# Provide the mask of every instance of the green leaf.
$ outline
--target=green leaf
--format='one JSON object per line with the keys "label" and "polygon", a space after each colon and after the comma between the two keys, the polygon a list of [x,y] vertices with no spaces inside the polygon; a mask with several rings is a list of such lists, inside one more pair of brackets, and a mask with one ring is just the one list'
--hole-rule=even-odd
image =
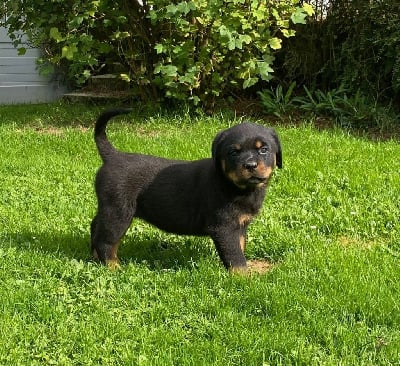
{"label": "green leaf", "polygon": [[153,72],[155,73],[153,74],[158,74],[162,71],[161,70],[162,65],[158,64],[159,65],[156,65]]}
{"label": "green leaf", "polygon": [[25,55],[26,53],[26,49],[25,47],[21,47],[19,48],[18,49],[18,55]]}
{"label": "green leaf", "polygon": [[277,21],[281,20],[281,17],[277,9],[275,8],[272,9],[272,14],[276,20],[279,20]]}
{"label": "green leaf", "polygon": [[265,19],[266,18],[266,14],[265,10],[261,9],[257,9],[253,12],[253,16],[256,18],[257,21],[261,21]]}
{"label": "green leaf", "polygon": [[157,54],[159,54],[163,53],[163,45],[159,43],[154,46],[156,47],[154,47],[157,52]]}
{"label": "green leaf", "polygon": [[251,36],[250,36],[246,34],[244,35],[239,35],[239,37],[238,37],[241,42],[246,44],[250,44],[252,40]]}
{"label": "green leaf", "polygon": [[255,77],[256,78],[249,78],[245,80],[244,79],[243,85],[243,89],[249,88],[250,87],[254,85],[258,82],[259,79]]}
{"label": "green leaf", "polygon": [[125,31],[126,32],[117,31],[115,32],[111,35],[111,39],[117,40],[120,39],[128,38],[130,35],[130,33]]}
{"label": "green leaf", "polygon": [[295,81],[291,83],[284,97],[284,102],[288,104],[290,100],[291,96],[296,85],[296,82]]}
{"label": "green leaf", "polygon": [[263,80],[267,81],[271,79],[272,77],[273,76],[269,75],[275,71],[271,68],[271,64],[267,62],[261,61],[257,63],[258,68],[258,72]]}
{"label": "green leaf", "polygon": [[195,95],[194,96],[190,98],[192,99],[194,105],[197,106],[200,102],[201,101],[199,97]]}
{"label": "green leaf", "polygon": [[236,39],[235,42],[235,48],[239,49],[243,49],[242,48],[243,43],[241,39]]}
{"label": "green leaf", "polygon": [[74,55],[77,51],[77,47],[75,44],[71,44],[73,45],[67,46],[62,47],[62,58],[65,58],[69,60],[73,60],[74,56]]}
{"label": "green leaf", "polygon": [[178,9],[177,5],[171,4],[166,7],[167,12],[167,16],[170,16],[168,17],[175,15],[175,14],[178,10]]}
{"label": "green leaf", "polygon": [[178,11],[183,14],[186,15],[192,10],[193,10],[197,8],[194,5],[194,9],[193,8],[193,3],[191,2],[187,3],[185,2],[180,2],[182,3],[177,4],[177,11]]}
{"label": "green leaf", "polygon": [[131,80],[128,74],[120,74],[120,77],[123,81],[130,82]]}
{"label": "green leaf", "polygon": [[161,66],[160,70],[162,74],[167,76],[170,77],[175,77],[177,74],[177,70],[178,70],[176,66],[172,65]]}
{"label": "green leaf", "polygon": [[84,79],[88,79],[91,75],[91,74],[90,70],[86,69],[85,69],[82,74],[84,78]]}
{"label": "green leaf", "polygon": [[228,49],[230,50],[234,50],[236,46],[236,42],[234,38],[231,38],[228,43]]}
{"label": "green leaf", "polygon": [[314,13],[314,9],[311,5],[307,3],[303,3],[303,8],[305,12],[306,12],[308,16],[312,16]]}
{"label": "green leaf", "polygon": [[298,8],[291,16],[291,19],[294,24],[306,24],[306,20],[305,19],[307,15],[302,8]]}
{"label": "green leaf", "polygon": [[225,27],[227,26],[221,25],[218,30],[219,30],[219,33],[221,36],[222,37],[230,39],[232,38],[232,32],[227,29],[229,28]]}
{"label": "green leaf", "polygon": [[296,32],[295,30],[291,29],[281,29],[282,34],[287,38],[295,36]]}
{"label": "green leaf", "polygon": [[83,23],[84,19],[84,17],[82,16],[76,16],[71,22],[72,25],[73,23],[73,26],[77,27]]}
{"label": "green leaf", "polygon": [[276,37],[274,37],[269,40],[269,45],[272,49],[276,50],[281,48],[282,46],[281,47],[282,40]]}
{"label": "green leaf", "polygon": [[64,40],[64,36],[63,38],[61,34],[58,29],[59,28],[53,27],[50,30],[49,34],[50,38],[56,40],[57,44],[58,43]]}

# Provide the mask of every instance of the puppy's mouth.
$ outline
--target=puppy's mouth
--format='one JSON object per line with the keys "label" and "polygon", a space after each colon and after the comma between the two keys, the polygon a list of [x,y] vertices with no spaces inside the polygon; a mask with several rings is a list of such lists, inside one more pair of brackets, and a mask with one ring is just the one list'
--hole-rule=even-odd
{"label": "puppy's mouth", "polygon": [[247,181],[249,184],[256,185],[261,184],[266,182],[268,178],[266,177],[252,176],[250,177],[249,177]]}
{"label": "puppy's mouth", "polygon": [[251,169],[253,170],[245,169],[240,169],[229,171],[225,173],[228,179],[232,182],[238,187],[242,189],[247,189],[254,190],[252,189],[262,188],[266,186],[270,177],[272,173],[272,167],[267,167],[262,169]]}

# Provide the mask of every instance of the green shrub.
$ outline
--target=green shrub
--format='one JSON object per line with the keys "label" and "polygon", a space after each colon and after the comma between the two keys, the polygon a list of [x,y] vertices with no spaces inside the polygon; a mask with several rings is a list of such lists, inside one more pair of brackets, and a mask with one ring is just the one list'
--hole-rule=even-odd
{"label": "green shrub", "polygon": [[304,86],[306,94],[304,97],[297,97],[293,99],[293,103],[297,104],[301,110],[311,112],[318,116],[326,116],[334,118],[335,122],[342,127],[351,127],[355,128],[366,127],[377,127],[382,130],[398,122],[400,117],[394,110],[390,104],[385,106],[380,105],[377,100],[367,96],[358,90],[355,94],[341,86],[337,89],[333,89],[327,92],[324,92],[318,89],[313,91]]}
{"label": "green shrub", "polygon": [[108,66],[117,62],[123,65],[122,78],[132,83],[135,93],[146,99],[163,96],[184,100],[189,99],[195,104],[199,102],[212,103],[215,98],[241,92],[261,81],[271,80],[274,51],[281,48],[282,39],[295,35],[293,24],[304,24],[307,16],[313,13],[312,7],[305,3],[300,6],[297,1],[289,0],[260,2],[253,0],[192,0],[173,2],[165,0],[149,0],[142,3],[137,0],[126,1],[94,0],[87,2],[79,0],[57,1],[28,0],[21,2],[5,0],[3,12],[9,15],[3,23],[15,39],[15,44],[21,47],[17,31],[21,30],[28,34],[34,45],[43,47],[44,53],[40,61],[43,70],[50,72],[55,67],[62,70],[68,80],[81,84],[91,75],[106,70]]}
{"label": "green shrub", "polygon": [[269,89],[258,92],[264,111],[268,114],[272,114],[280,118],[291,111],[295,108],[295,99],[292,97],[293,91],[297,83],[293,81],[285,92],[281,84],[280,84],[274,89]]}
{"label": "green shrub", "polygon": [[153,24],[168,25],[162,29],[160,40],[155,46],[159,57],[155,70],[157,84],[166,91],[167,96],[183,99],[188,95],[196,103],[200,101],[208,101],[231,92],[239,92],[256,84],[261,80],[268,81],[272,78],[273,51],[281,47],[281,38],[293,36],[294,32],[290,27],[290,20],[294,23],[303,23],[307,13],[312,14],[312,7],[299,8],[293,5],[293,1],[267,2],[236,0],[214,0],[212,1],[196,1],[182,2],[151,10],[150,15]]}

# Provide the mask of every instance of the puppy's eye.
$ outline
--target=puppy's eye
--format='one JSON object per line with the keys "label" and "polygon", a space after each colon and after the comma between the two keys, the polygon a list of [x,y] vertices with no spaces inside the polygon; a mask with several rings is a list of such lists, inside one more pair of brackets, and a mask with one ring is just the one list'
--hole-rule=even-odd
{"label": "puppy's eye", "polygon": [[259,150],[259,154],[263,155],[268,153],[268,148],[265,146],[261,147]]}
{"label": "puppy's eye", "polygon": [[229,151],[229,153],[228,151],[229,155],[234,156],[236,156],[240,154],[241,150],[241,148],[239,147],[232,147]]}

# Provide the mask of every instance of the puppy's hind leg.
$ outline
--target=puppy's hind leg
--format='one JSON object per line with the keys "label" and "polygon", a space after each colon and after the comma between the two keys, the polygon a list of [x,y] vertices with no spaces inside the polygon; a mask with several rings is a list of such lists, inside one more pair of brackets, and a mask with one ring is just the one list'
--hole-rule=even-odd
{"label": "puppy's hind leg", "polygon": [[107,210],[99,211],[94,219],[93,219],[91,227],[91,248],[94,259],[98,259],[112,269],[119,267],[117,253],[119,244],[121,239],[129,227],[133,218],[133,212],[128,215],[123,215],[120,210],[115,208],[113,209],[108,208]]}

